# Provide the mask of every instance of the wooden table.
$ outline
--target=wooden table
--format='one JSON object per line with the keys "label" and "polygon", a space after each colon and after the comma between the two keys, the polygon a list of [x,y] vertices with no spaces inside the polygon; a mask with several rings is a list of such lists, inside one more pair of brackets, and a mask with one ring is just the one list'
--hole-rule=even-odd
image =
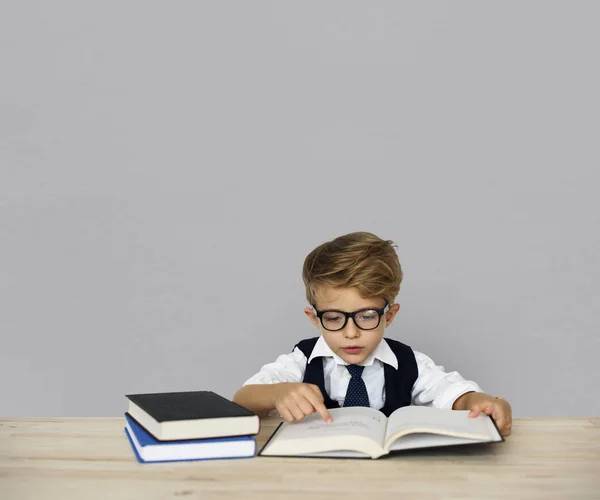
{"label": "wooden table", "polygon": [[[124,418],[93,418],[17,419],[1,418],[0,423],[0,500],[49,499],[53,500],[186,499],[350,499],[354,498],[459,499],[558,499],[563,500],[600,499],[600,418],[578,419],[515,419],[512,435],[504,443],[447,449],[418,450],[377,460],[278,458],[257,457],[250,459],[152,464],[138,464],[123,431]],[[261,446],[273,431],[279,419],[264,419],[258,441]]]}

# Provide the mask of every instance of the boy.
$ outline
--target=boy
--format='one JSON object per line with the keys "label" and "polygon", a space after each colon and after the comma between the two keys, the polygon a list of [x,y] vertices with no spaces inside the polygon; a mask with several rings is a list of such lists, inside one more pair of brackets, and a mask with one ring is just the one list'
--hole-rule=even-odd
{"label": "boy", "polygon": [[317,411],[327,423],[333,421],[327,409],[342,406],[369,406],[389,415],[397,408],[413,404],[470,411],[469,416],[474,417],[482,412],[492,416],[504,437],[511,432],[511,406],[506,400],[483,393],[475,382],[465,380],[456,372],[447,373],[428,357],[397,341],[383,337],[385,328],[390,326],[400,307],[394,300],[400,289],[402,271],[393,243],[366,232],[357,232],[341,236],[316,248],[305,258],[303,276],[309,306],[303,311],[321,333],[320,337],[301,340],[291,353],[279,356],[275,362],[265,365],[238,390],[234,397],[235,402],[263,415],[275,409],[288,423],[299,420]]}

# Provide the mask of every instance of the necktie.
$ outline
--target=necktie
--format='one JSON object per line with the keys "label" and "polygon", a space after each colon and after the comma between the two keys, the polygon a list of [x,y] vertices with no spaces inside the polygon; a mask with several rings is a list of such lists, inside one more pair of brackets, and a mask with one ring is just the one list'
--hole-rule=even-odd
{"label": "necktie", "polygon": [[362,373],[364,369],[364,366],[358,365],[346,365],[351,377],[344,402],[344,407],[351,406],[364,406],[369,407],[369,400],[366,386],[362,378]]}

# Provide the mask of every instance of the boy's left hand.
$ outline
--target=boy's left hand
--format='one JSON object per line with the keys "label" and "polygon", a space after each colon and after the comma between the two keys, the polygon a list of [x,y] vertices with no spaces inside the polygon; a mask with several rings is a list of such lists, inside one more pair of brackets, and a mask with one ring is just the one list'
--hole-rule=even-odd
{"label": "boy's left hand", "polygon": [[506,399],[498,398],[484,393],[473,392],[464,394],[458,398],[453,406],[454,409],[459,409],[470,410],[468,417],[472,418],[476,417],[481,413],[491,416],[494,420],[502,436],[506,436],[510,435],[512,426],[512,408]]}

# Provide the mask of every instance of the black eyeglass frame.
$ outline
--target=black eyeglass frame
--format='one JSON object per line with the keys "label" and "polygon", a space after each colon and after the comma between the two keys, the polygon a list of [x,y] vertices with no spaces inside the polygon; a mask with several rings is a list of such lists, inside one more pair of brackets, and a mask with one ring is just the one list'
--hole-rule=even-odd
{"label": "black eyeglass frame", "polygon": [[[391,304],[387,303],[383,308],[375,308],[373,307],[365,308],[352,312],[347,312],[339,310],[326,310],[318,311],[313,304],[313,310],[315,314],[319,319],[322,326],[328,331],[336,332],[344,329],[348,322],[349,318],[351,318],[358,329],[365,331],[370,331],[378,328],[381,322],[381,317],[389,311],[390,305]],[[358,325],[355,319],[355,315],[366,311],[374,311],[378,313],[378,320],[377,325],[372,328],[363,328]],[[340,328],[333,330],[330,329],[325,326],[322,318],[325,313],[330,313],[332,312],[338,313],[344,315],[345,319],[344,323]]]}

